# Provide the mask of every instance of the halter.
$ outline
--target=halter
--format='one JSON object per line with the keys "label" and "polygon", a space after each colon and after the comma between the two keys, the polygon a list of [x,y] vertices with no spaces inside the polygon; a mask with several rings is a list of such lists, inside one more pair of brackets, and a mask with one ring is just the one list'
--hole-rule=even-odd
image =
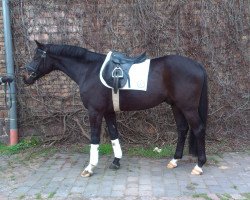
{"label": "halter", "polygon": [[32,77],[30,78],[35,78],[37,76],[37,72],[40,65],[43,60],[43,66],[45,66],[45,60],[46,62],[45,58],[46,59],[47,52],[43,50],[39,49],[37,49],[38,53],[41,54],[41,58],[42,58],[38,63],[37,65],[33,66],[34,65],[30,66],[31,65],[26,66],[26,70],[29,71],[31,71],[31,75],[30,73],[29,78]]}

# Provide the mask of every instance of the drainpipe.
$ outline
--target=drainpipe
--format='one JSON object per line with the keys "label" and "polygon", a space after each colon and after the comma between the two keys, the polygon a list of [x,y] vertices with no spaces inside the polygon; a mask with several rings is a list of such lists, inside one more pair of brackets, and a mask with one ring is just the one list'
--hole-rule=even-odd
{"label": "drainpipe", "polygon": [[[14,71],[12,43],[11,25],[10,22],[10,16],[9,1],[7,0],[2,0],[3,19],[4,29],[4,34],[5,54],[6,67],[7,75],[13,77],[14,77]],[[14,145],[17,144],[18,140],[17,118],[16,105],[16,98],[15,79],[10,85],[9,94],[11,97],[12,102],[12,106],[9,111],[9,115],[10,133],[10,145]]]}

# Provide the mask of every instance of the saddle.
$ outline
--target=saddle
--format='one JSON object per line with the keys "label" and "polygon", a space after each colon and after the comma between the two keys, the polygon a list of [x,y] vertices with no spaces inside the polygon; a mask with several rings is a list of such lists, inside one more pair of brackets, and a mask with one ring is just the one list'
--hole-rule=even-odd
{"label": "saddle", "polygon": [[126,84],[128,81],[128,87],[130,87],[130,82],[129,71],[132,65],[144,62],[147,59],[146,52],[138,56],[134,57],[129,57],[122,53],[114,51],[111,55],[109,61],[105,67],[102,74],[104,78],[108,85],[114,88],[114,93],[116,94],[118,90],[118,89],[123,88]]}

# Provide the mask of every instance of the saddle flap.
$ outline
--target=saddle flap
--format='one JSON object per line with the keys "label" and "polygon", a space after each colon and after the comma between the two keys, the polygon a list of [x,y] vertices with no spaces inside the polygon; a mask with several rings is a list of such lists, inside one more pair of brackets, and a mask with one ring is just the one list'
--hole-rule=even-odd
{"label": "saddle flap", "polygon": [[117,78],[118,78],[118,88],[121,88],[125,86],[127,82],[129,76],[127,70],[125,70],[119,65],[114,64],[112,61],[108,61],[102,73],[102,75],[107,84],[111,87],[114,88],[114,79]]}
{"label": "saddle flap", "polygon": [[[116,89],[114,88],[121,89],[129,89],[132,87],[131,82],[130,71],[133,78],[133,89],[144,90],[145,90],[146,87],[141,88],[141,86],[139,87],[137,82],[139,82],[143,79],[144,80],[145,78],[141,78],[148,72],[149,60],[149,58],[147,61],[146,53],[144,53],[136,57],[134,57],[130,58],[123,54],[118,52],[109,52],[104,62],[100,72],[100,78],[103,84],[108,87],[111,88]],[[132,66],[136,67],[135,71]],[[146,71],[146,73],[143,72],[143,70]],[[137,78],[135,80],[135,77],[139,77]],[[147,75],[146,75],[146,79],[147,79]],[[137,81],[136,83],[134,82]],[[145,66],[145,70],[144,69]]]}

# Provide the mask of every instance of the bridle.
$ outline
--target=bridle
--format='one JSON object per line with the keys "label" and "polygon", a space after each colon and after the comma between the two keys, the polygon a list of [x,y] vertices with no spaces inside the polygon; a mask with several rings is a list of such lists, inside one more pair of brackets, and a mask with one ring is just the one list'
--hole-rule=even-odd
{"label": "bridle", "polygon": [[38,69],[42,61],[43,61],[43,67],[45,67],[46,58],[47,52],[43,50],[39,49],[37,49],[37,51],[40,55],[41,53],[41,60],[35,65],[29,65],[25,67],[27,71],[31,71],[30,75],[29,73],[29,78],[36,78],[37,76]]}

